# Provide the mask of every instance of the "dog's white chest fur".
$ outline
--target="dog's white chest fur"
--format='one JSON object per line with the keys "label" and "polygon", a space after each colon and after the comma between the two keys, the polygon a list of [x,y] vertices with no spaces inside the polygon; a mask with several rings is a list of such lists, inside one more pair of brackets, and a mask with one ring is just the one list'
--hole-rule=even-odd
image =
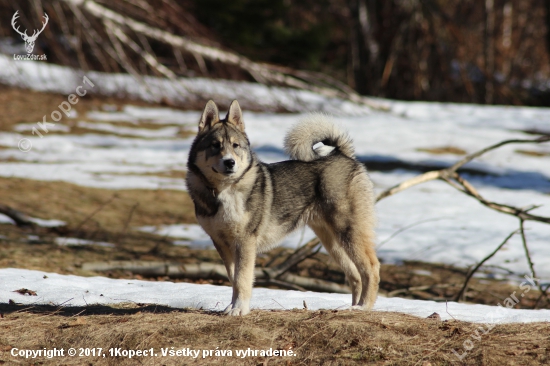
{"label": "dog's white chest fur", "polygon": [[220,205],[216,216],[217,220],[220,220],[225,223],[234,225],[241,222],[245,219],[245,199],[243,193],[232,187],[230,187],[219,193],[218,198]]}
{"label": "dog's white chest fur", "polygon": [[205,217],[198,217],[199,222],[204,229],[209,235],[217,237],[219,232],[225,232],[228,236],[233,237],[241,232],[241,227],[246,220],[248,215],[245,209],[245,198],[242,192],[232,187],[228,187],[220,192],[217,197],[219,202],[217,213],[213,216]]}

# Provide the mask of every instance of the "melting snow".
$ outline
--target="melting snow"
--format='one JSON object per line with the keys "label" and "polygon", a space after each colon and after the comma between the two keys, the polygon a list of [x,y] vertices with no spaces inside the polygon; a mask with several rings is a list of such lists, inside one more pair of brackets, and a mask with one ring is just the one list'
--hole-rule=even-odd
{"label": "melting snow", "polygon": [[[0,270],[0,302],[7,303],[10,299],[17,303],[29,305],[38,304],[47,304],[63,306],[87,306],[93,304],[112,304],[129,302],[158,304],[179,308],[189,308],[220,311],[227,306],[231,298],[231,287],[182,283],[160,282],[119,279],[111,279],[103,277],[83,277],[28,270],[8,268]],[[404,313],[424,318],[437,311],[442,320],[454,319],[478,323],[506,323],[517,322],[522,323],[550,321],[550,310],[529,310],[509,309],[499,306],[475,305],[451,302],[447,304],[438,302],[379,297],[374,307],[374,311],[388,311]],[[328,309],[347,310],[351,303],[351,295],[254,288],[250,308],[264,310],[275,309],[279,310],[302,309],[304,300],[309,310]],[[21,288],[27,288],[37,292],[37,296],[27,296],[12,292]]]}

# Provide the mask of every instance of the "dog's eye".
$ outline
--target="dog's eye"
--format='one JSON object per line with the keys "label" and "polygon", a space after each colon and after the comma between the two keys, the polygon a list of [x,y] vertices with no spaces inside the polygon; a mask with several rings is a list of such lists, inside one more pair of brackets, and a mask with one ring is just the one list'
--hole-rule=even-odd
{"label": "dog's eye", "polygon": [[220,142],[216,141],[212,143],[212,147],[215,149],[219,149],[221,145]]}
{"label": "dog's eye", "polygon": [[237,143],[233,143],[233,148],[238,148],[240,145]]}

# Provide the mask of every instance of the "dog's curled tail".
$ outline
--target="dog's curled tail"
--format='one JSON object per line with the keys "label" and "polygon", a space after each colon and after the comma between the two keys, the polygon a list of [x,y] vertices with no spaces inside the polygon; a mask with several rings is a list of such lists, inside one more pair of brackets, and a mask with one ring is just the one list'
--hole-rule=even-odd
{"label": "dog's curled tail", "polygon": [[286,135],[284,143],[286,153],[289,154],[291,159],[305,161],[311,161],[329,154],[335,149],[350,158],[354,158],[354,152],[353,143],[349,135],[345,132],[341,130],[330,120],[328,116],[321,114],[311,114],[291,128]]}

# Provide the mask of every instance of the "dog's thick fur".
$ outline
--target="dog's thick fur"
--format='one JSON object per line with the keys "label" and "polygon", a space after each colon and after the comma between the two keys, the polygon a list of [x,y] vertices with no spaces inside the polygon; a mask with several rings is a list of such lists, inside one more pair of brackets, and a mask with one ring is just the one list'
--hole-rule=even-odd
{"label": "dog's thick fur", "polygon": [[249,312],[256,253],[271,249],[287,234],[306,224],[312,228],[327,250],[343,269],[352,289],[352,308],[371,309],[376,299],[379,280],[379,264],[374,247],[374,228],[375,224],[373,186],[363,165],[354,158],[354,151],[351,139],[323,115],[311,115],[288,132],[285,141],[285,149],[293,160],[270,164],[262,163],[251,150],[239,104],[234,100],[226,117],[220,120],[217,105],[209,100],[199,121],[199,131],[192,145],[188,161],[187,186],[194,203],[198,221],[211,238],[225,265],[233,288],[232,302],[224,311],[230,315],[245,315]]}

